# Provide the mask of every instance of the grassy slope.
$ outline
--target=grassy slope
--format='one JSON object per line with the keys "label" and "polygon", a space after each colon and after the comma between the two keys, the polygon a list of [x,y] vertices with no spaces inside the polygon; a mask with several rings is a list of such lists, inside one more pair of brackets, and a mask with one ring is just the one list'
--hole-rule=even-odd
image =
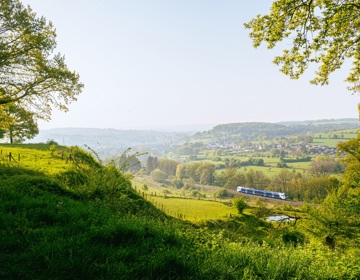
{"label": "grassy slope", "polygon": [[[116,173],[111,173],[111,169],[94,169],[107,178],[100,187],[86,179],[96,180],[95,174],[84,167],[68,174],[78,175],[85,170],[88,177],[84,178],[80,176],[82,184],[75,180],[62,180],[65,184],[60,183],[59,179],[64,172],[48,164],[50,169],[33,170],[30,165],[25,168],[0,165],[0,279],[292,279],[359,279],[360,269],[355,265],[359,259],[323,249],[321,245],[309,245],[304,247],[280,246],[281,235],[294,229],[276,229],[250,215],[240,215],[236,218],[228,221],[213,221],[200,227],[175,220],[165,215],[140,197],[130,188],[126,178]],[[273,245],[248,242],[254,230],[260,231],[265,239],[273,236]],[[115,191],[104,187],[115,177],[120,180]],[[69,164],[63,168],[68,172],[75,169]],[[239,235],[248,237],[237,242]]]}

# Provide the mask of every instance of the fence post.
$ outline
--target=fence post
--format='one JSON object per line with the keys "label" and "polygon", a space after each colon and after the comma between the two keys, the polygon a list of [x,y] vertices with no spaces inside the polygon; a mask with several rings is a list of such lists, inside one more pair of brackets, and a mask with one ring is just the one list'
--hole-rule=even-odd
{"label": "fence post", "polygon": [[9,152],[9,160],[11,163],[12,154],[13,153]]}

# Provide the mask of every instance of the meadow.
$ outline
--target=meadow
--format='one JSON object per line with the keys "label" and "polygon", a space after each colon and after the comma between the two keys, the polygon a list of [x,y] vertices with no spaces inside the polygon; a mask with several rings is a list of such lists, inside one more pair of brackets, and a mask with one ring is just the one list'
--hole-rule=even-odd
{"label": "meadow", "polygon": [[37,171],[42,172],[46,174],[58,174],[65,171],[69,169],[70,166],[69,161],[70,150],[66,149],[66,147],[56,146],[45,144],[19,144],[15,145],[5,144],[0,144],[0,161],[3,165],[15,167],[20,167]]}

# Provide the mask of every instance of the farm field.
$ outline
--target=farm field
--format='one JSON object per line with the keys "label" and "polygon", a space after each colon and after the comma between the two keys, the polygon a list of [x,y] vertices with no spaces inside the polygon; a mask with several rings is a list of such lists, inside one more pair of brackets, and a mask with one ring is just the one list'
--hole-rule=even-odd
{"label": "farm field", "polygon": [[236,208],[231,205],[226,205],[223,203],[219,202],[200,199],[177,198],[167,197],[169,198],[161,197],[152,197],[148,199],[153,205],[167,214],[174,217],[195,222],[206,220],[211,220],[224,219],[237,214]]}
{"label": "farm field", "polygon": [[[133,188],[141,194],[146,200],[150,201],[153,205],[167,214],[174,217],[184,219],[184,220],[195,221],[226,218],[237,213],[236,208],[232,206],[231,199],[220,200],[213,197],[213,191],[205,191],[206,197],[201,199],[192,197],[188,194],[182,194],[178,191],[171,189],[170,191],[166,188],[161,187],[161,185],[155,182],[151,182],[150,180],[142,178],[135,178],[132,180],[133,184]],[[142,189],[146,182],[147,190]]]}

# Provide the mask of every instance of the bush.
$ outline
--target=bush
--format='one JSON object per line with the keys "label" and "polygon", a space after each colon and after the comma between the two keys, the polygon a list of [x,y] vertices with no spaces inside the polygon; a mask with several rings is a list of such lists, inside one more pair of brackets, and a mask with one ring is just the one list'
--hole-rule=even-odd
{"label": "bush", "polygon": [[48,145],[53,145],[58,146],[59,145],[58,142],[57,142],[53,139],[48,139],[46,143]]}
{"label": "bush", "polygon": [[304,234],[298,231],[288,231],[282,235],[282,239],[284,243],[289,244],[291,244],[295,246],[295,247],[299,244],[304,244],[305,240],[305,238]]}
{"label": "bush", "polygon": [[243,210],[248,206],[243,197],[238,197],[234,199],[233,204],[237,209],[239,214],[242,214]]}
{"label": "bush", "polygon": [[222,199],[230,197],[233,197],[233,195],[229,193],[226,189],[224,189],[217,191],[215,194],[215,196]]}

